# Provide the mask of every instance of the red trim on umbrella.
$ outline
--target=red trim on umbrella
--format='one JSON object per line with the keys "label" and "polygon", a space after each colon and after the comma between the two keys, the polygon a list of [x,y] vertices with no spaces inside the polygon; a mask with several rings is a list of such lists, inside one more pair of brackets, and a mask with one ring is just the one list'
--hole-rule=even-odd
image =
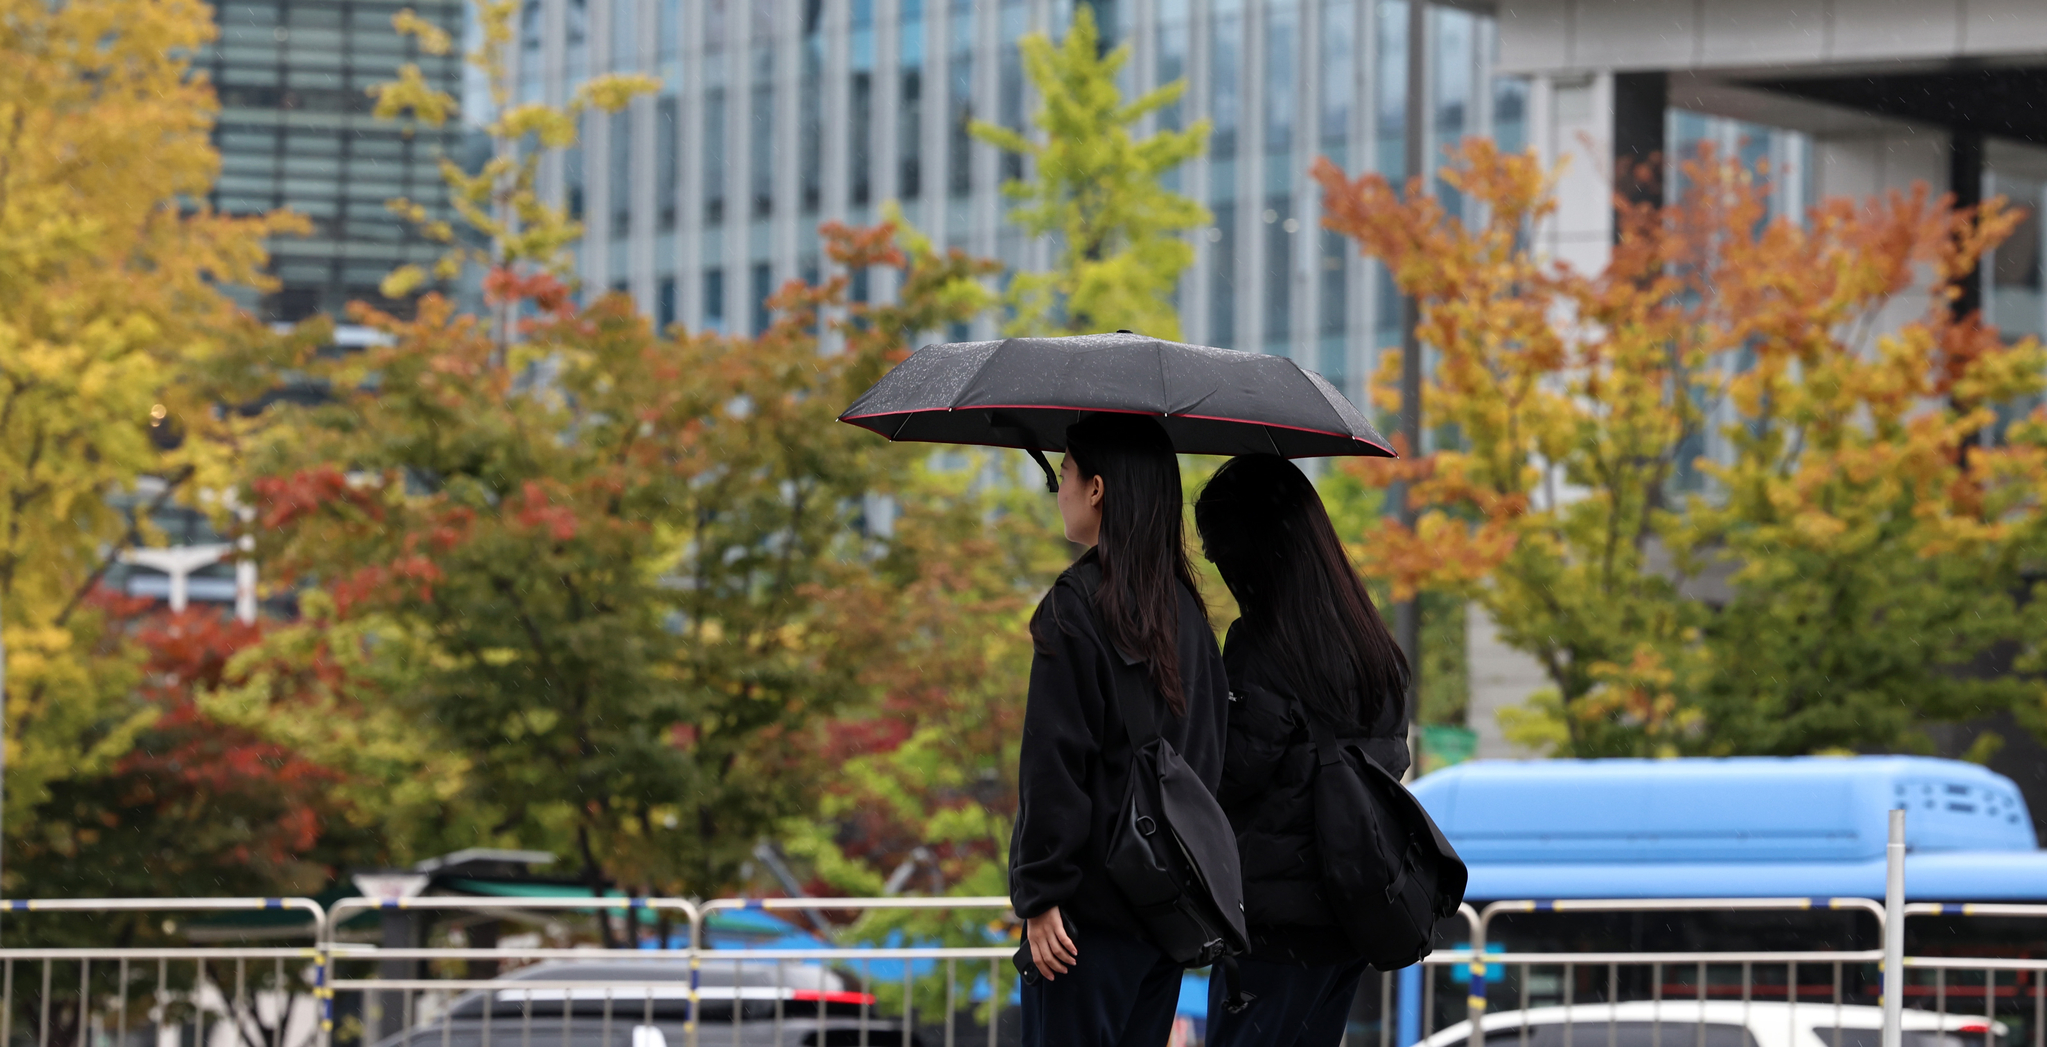
{"label": "red trim on umbrella", "polygon": [[1391,448],[1350,434],[1289,425],[1222,416],[1162,413],[1127,409],[1103,408],[1088,408],[1054,405],[1030,404],[978,404],[965,407],[932,408],[876,412],[869,414],[839,416],[841,422],[854,423],[864,419],[967,410],[1037,410],[1070,411],[1082,413],[1118,413],[1169,418],[1173,417],[1215,421],[1296,431],[1354,441],[1383,451],[1393,458],[1399,457]]}
{"label": "red trim on umbrella", "polygon": [[1226,417],[1188,414],[1166,416],[1220,421],[1238,424],[1258,425],[1270,428],[1274,428],[1332,436],[1357,442],[1393,454],[1392,449],[1348,433],[1339,433],[1277,423],[1261,422]]}

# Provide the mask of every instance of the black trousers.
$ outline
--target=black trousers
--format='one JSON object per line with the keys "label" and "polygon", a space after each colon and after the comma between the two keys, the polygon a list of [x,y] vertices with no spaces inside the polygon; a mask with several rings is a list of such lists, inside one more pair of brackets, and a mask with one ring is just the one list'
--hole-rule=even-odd
{"label": "black trousers", "polygon": [[1082,929],[1076,940],[1078,962],[1053,981],[1040,977],[1027,979],[1021,990],[1022,1029],[1024,1047],[1084,1047],[1122,1045],[1133,1047],[1163,1047],[1170,1035],[1184,970],[1149,942],[1124,932],[1097,927]]}
{"label": "black trousers", "polygon": [[1276,963],[1244,957],[1239,960],[1239,987],[1255,997],[1240,1013],[1230,1014],[1224,1006],[1225,988],[1219,967],[1211,971],[1206,1043],[1213,1047],[1333,1047],[1341,1041],[1360,978],[1369,968],[1364,959],[1342,964],[1304,966]]}

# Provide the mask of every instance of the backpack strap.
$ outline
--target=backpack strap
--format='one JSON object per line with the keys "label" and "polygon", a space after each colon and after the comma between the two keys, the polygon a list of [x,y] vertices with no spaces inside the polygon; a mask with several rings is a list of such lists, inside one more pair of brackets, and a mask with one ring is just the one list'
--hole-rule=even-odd
{"label": "backpack strap", "polygon": [[1343,762],[1343,751],[1348,740],[1340,740],[1331,733],[1328,728],[1312,715],[1298,696],[1288,695],[1289,707],[1298,714],[1307,728],[1317,752],[1319,766],[1332,766]]}
{"label": "backpack strap", "polygon": [[1070,582],[1081,596],[1091,622],[1112,660],[1112,689],[1110,704],[1131,742],[1133,751],[1140,749],[1161,737],[1161,731],[1148,687],[1134,686],[1130,679],[1145,663],[1123,651],[1111,638],[1095,598],[1102,581],[1101,567],[1093,558],[1083,558],[1064,573],[1062,579]]}

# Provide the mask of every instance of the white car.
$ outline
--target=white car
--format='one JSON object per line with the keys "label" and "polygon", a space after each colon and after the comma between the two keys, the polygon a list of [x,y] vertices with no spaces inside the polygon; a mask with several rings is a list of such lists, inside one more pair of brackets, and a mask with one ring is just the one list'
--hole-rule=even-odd
{"label": "white car", "polygon": [[[1817,1002],[1763,1002],[1666,1000],[1548,1007],[1488,1013],[1481,1019],[1484,1047],[1881,1047],[1882,1008]],[[1999,1047],[1986,1033],[2002,1038],[2009,1031],[2001,1021],[1992,1026],[1980,1015],[1946,1014],[1910,1009],[1904,1010],[1902,1047]],[[1420,1047],[1462,1047],[1470,1041],[1470,1022],[1459,1022],[1424,1039]]]}

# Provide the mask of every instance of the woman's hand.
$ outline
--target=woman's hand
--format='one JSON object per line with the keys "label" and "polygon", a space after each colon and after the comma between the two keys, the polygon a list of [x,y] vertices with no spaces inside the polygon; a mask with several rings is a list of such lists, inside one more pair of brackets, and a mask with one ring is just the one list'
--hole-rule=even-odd
{"label": "woman's hand", "polygon": [[1034,964],[1041,975],[1049,981],[1057,974],[1067,973],[1072,965],[1077,964],[1077,947],[1066,932],[1059,907],[1054,906],[1027,920],[1027,935]]}

